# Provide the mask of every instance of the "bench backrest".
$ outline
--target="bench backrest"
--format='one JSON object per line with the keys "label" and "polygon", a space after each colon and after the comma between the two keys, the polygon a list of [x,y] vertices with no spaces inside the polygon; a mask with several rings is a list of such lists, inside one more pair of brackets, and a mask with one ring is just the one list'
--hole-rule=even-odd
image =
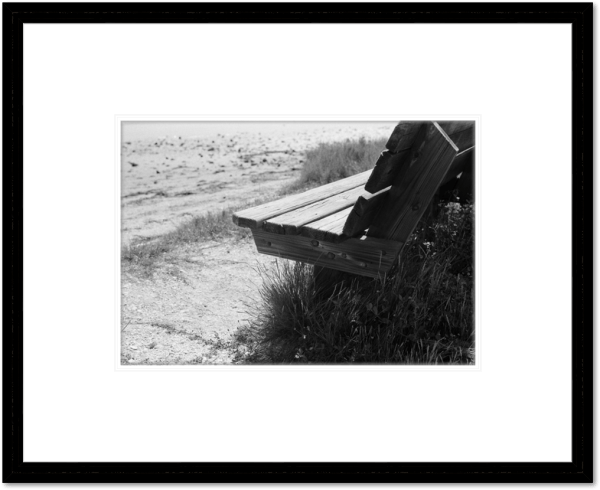
{"label": "bench backrest", "polygon": [[474,121],[447,122],[403,121],[396,126],[386,145],[386,149],[380,156],[364,188],[367,193],[358,198],[344,225],[343,234],[351,237],[361,235],[368,229],[367,236],[405,243],[440,186],[461,173],[472,159],[474,143]]}

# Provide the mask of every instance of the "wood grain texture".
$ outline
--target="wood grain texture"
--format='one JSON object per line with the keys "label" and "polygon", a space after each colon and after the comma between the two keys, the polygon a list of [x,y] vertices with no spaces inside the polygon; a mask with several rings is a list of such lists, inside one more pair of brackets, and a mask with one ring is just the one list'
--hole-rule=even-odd
{"label": "wood grain texture", "polygon": [[387,272],[392,266],[403,244],[399,242],[366,237],[364,239],[352,238],[338,244],[323,242],[301,236],[295,236],[275,234],[258,229],[252,230],[258,252],[278,257],[307,263],[332,269],[370,277],[377,277]]}
{"label": "wood grain texture", "polygon": [[360,186],[338,194],[329,197],[286,213],[268,219],[264,224],[263,228],[267,231],[274,233],[295,235],[300,233],[300,228],[307,224],[321,219],[336,213],[348,207],[352,207],[360,196],[365,193],[364,188]]}
{"label": "wood grain texture", "polygon": [[[400,122],[392,136],[395,142],[397,139],[403,143],[398,146],[402,150],[398,153],[390,151],[385,151],[381,154],[365,187],[368,192],[375,193],[382,189],[387,187],[397,180],[396,178],[398,174],[404,171],[404,163],[407,159],[413,143],[420,137],[419,132],[424,130],[426,121],[418,122]],[[447,129],[446,134],[456,145],[460,151],[472,146],[471,142],[474,141],[474,121],[447,121],[439,124]],[[408,136],[402,139],[403,131],[410,131]],[[458,140],[458,144],[454,141],[454,137]]]}
{"label": "wood grain texture", "polygon": [[457,153],[456,148],[448,138],[435,123],[427,123],[425,131],[421,133],[411,149],[406,172],[402,176],[398,176],[387,196],[386,201],[367,233],[368,236],[403,242],[407,240],[443,180]]}
{"label": "wood grain texture", "polygon": [[365,186],[365,190],[373,194],[391,185],[397,173],[402,167],[404,161],[409,152],[410,148],[399,153],[394,153],[388,150],[381,153]]}
{"label": "wood grain texture", "polygon": [[393,153],[398,153],[411,147],[416,136],[416,134],[423,122],[424,121],[400,121],[395,127],[385,147]]}
{"label": "wood grain texture", "polygon": [[475,121],[441,121],[437,123],[442,129],[452,140],[458,148],[459,152],[461,152],[475,145]]}
{"label": "wood grain texture", "polygon": [[380,207],[385,200],[387,194],[391,188],[390,186],[374,194],[359,197],[351,211],[344,226],[342,234],[351,237],[353,237],[359,234],[362,235],[364,231],[368,228],[377,215]]}
{"label": "wood grain texture", "polygon": [[336,213],[316,221],[307,224],[302,227],[300,231],[300,235],[310,238],[336,243],[346,240],[350,237],[343,234],[343,229],[348,217],[352,210],[352,207],[348,207]]}
{"label": "wood grain texture", "polygon": [[314,203],[333,195],[339,194],[365,184],[371,173],[371,169],[359,174],[295,195],[287,196],[281,199],[250,208],[240,211],[234,213],[232,217],[235,224],[253,229],[261,227],[266,220],[274,217]]}

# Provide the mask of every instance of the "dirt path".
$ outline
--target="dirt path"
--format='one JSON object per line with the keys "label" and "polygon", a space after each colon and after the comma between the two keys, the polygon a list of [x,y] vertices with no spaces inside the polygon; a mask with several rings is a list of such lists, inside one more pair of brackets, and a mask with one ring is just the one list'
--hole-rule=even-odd
{"label": "dirt path", "polygon": [[243,361],[248,352],[247,347],[236,341],[234,335],[238,327],[248,324],[250,307],[259,301],[260,276],[255,269],[259,264],[267,265],[273,262],[273,258],[257,254],[252,240],[245,238],[240,240],[229,240],[225,242],[205,242],[182,251],[180,258],[160,265],[152,277],[143,278],[124,272],[122,280],[122,362],[130,364],[231,364]]}

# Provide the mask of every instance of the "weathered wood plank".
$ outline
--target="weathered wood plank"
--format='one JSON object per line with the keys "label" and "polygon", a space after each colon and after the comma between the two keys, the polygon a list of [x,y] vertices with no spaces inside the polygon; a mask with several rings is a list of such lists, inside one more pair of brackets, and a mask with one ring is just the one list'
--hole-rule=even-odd
{"label": "weathered wood plank", "polygon": [[366,237],[363,239],[351,238],[339,244],[324,242],[301,236],[282,235],[271,233],[258,229],[252,230],[258,252],[278,257],[307,263],[332,269],[370,277],[377,277],[387,272],[393,264],[402,244],[398,242]]}
{"label": "weathered wood plank", "polygon": [[423,121],[400,121],[395,127],[385,147],[393,153],[397,153],[410,148]]}
{"label": "weathered wood plank", "polygon": [[301,227],[300,234],[306,237],[335,243],[339,243],[351,237],[361,234],[367,229],[370,224],[372,219],[376,214],[379,206],[384,200],[384,196],[390,190],[390,186],[376,194],[372,195],[365,193],[359,197],[353,207],[348,207],[338,212],[316,221],[311,222]]}
{"label": "weathered wood plank", "polygon": [[331,215],[346,208],[353,206],[359,196],[365,193],[364,188],[361,186],[349,190],[326,198],[316,202],[266,220],[264,224],[264,230],[274,233],[295,235],[300,233],[300,228],[305,225]]}
{"label": "weathered wood plank", "polygon": [[365,186],[365,190],[371,193],[375,193],[389,186],[393,181],[397,172],[401,169],[404,160],[410,149],[408,149],[398,153],[394,153],[388,150],[381,153]]}
{"label": "weathered wood plank", "polygon": [[343,235],[352,237],[362,233],[370,226],[380,207],[385,200],[386,195],[391,188],[391,186],[368,196],[359,196],[343,228]]}
{"label": "weathered wood plank", "polygon": [[342,193],[348,190],[364,185],[371,174],[371,169],[359,174],[295,195],[287,196],[281,199],[233,213],[233,222],[238,225],[250,228],[256,228],[261,227],[266,220],[285,213],[319,201],[330,196]]}
{"label": "weathered wood plank", "polygon": [[453,142],[458,148],[459,152],[461,152],[475,145],[475,121],[442,121],[437,123],[447,135],[451,138]]}
{"label": "weathered wood plank", "polygon": [[350,237],[343,235],[343,231],[344,225],[348,217],[352,210],[352,207],[348,207],[336,213],[316,221],[307,224],[302,227],[300,231],[300,235],[310,238],[336,243],[343,241]]}
{"label": "weathered wood plank", "polygon": [[388,194],[386,205],[382,207],[379,213],[367,232],[369,236],[402,242],[406,241],[424,212],[451,165],[453,160],[458,152],[456,146],[435,122],[426,124],[426,129],[413,144],[408,162],[407,171],[395,181]]}

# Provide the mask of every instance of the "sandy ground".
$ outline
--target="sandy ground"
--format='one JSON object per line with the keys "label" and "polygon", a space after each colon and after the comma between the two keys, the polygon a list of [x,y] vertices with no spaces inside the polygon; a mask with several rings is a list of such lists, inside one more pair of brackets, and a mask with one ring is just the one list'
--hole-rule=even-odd
{"label": "sandy ground", "polygon": [[[136,240],[155,237],[170,231],[185,219],[240,203],[251,205],[254,197],[275,194],[276,190],[295,179],[302,165],[305,150],[323,141],[334,141],[359,137],[386,137],[391,133],[390,125],[380,125],[369,130],[334,126],[291,132],[217,134],[209,137],[186,137],[174,136],[122,142],[122,244]],[[261,278],[255,270],[258,265],[271,266],[274,258],[258,254],[251,238],[213,242],[209,241],[182,247],[176,256],[159,265],[152,276],[147,277],[134,274],[123,267],[122,279],[121,360],[125,364],[227,364],[243,362],[248,353],[246,347],[234,341],[234,332],[249,321],[249,308],[258,302]]]}
{"label": "sandy ground", "polygon": [[180,258],[167,264],[151,277],[139,277],[125,273],[122,280],[122,361],[129,364],[229,364],[242,361],[249,352],[245,346],[234,341],[233,336],[236,330],[248,322],[250,305],[257,303],[260,278],[256,268],[260,265],[268,266],[274,261],[272,257],[257,254],[252,240],[248,238],[223,242],[206,242],[182,251]]}

